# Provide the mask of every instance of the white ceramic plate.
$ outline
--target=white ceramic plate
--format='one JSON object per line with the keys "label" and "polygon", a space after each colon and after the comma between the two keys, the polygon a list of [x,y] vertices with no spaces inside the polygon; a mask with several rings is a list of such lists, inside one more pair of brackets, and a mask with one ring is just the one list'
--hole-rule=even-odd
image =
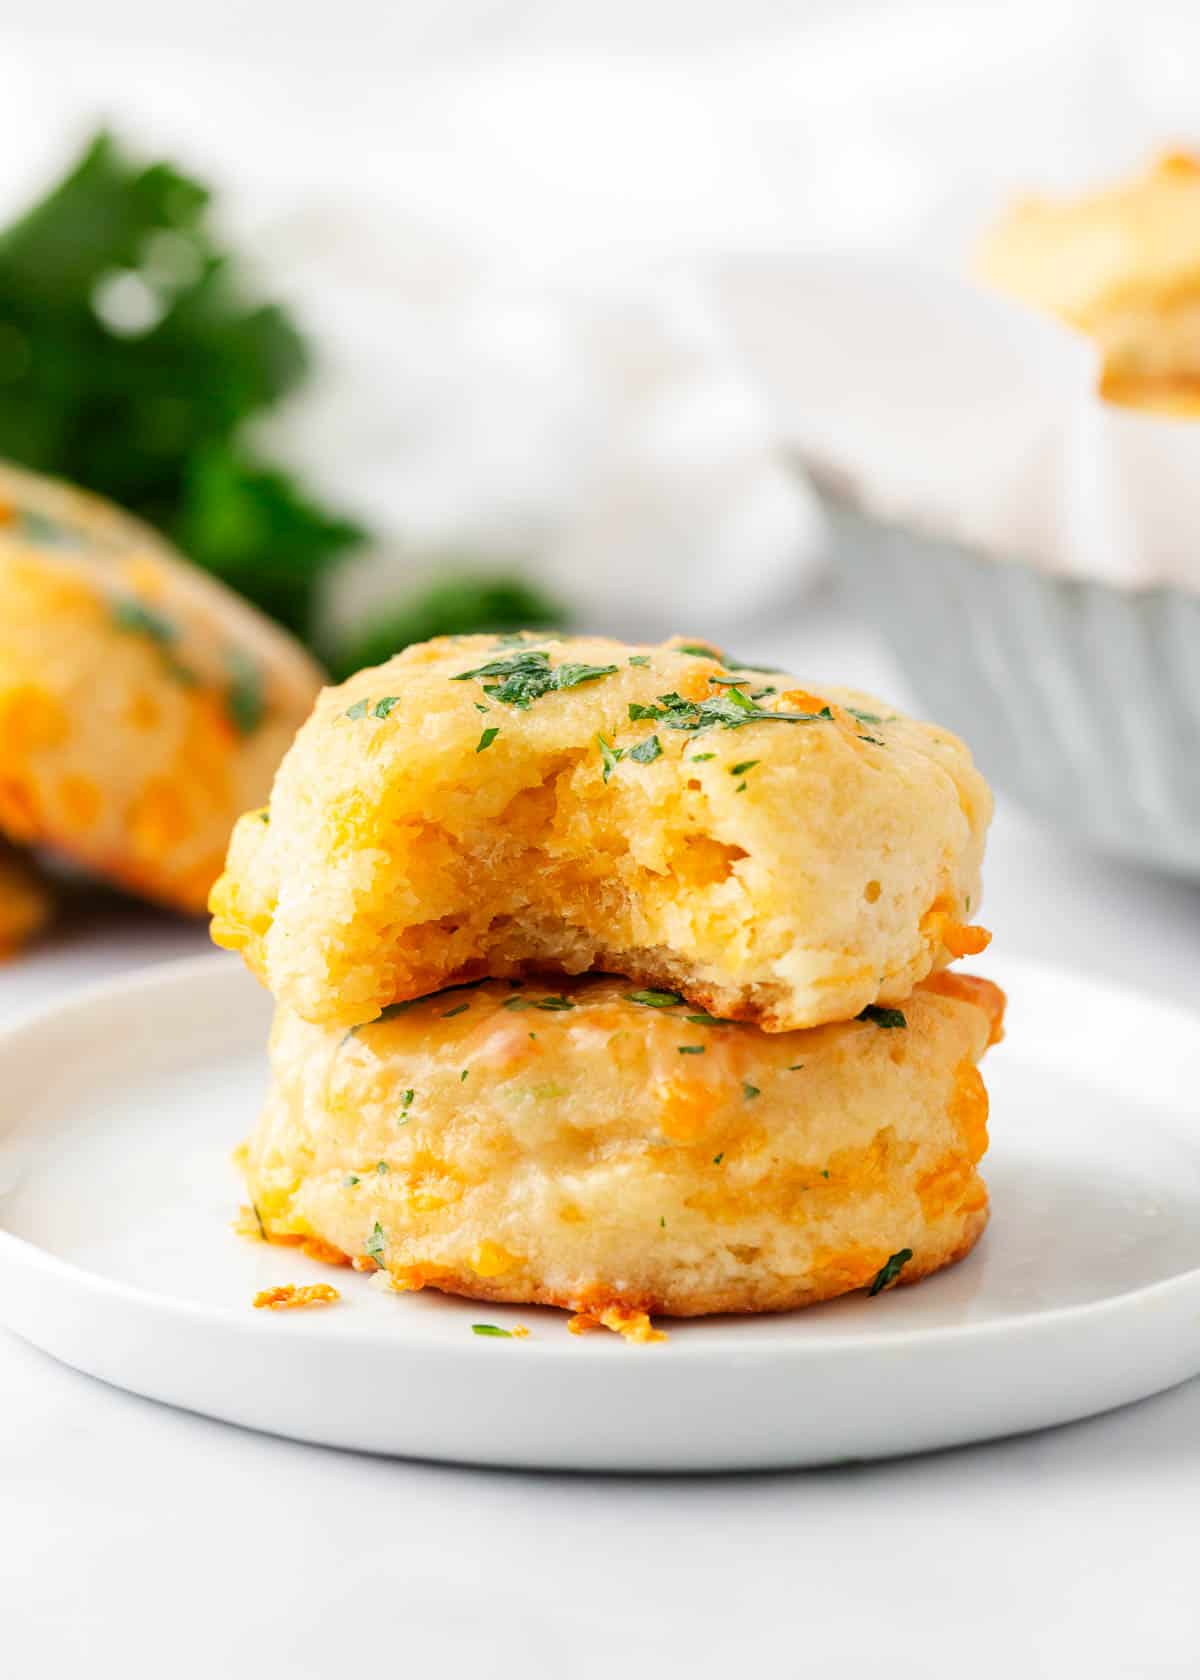
{"label": "white ceramic plate", "polygon": [[[561,1313],[474,1305],[436,1295],[386,1296],[354,1272],[332,1273],[292,1251],[242,1241],[230,1231],[241,1190],[228,1154],[252,1124],[262,1089],[269,1000],[231,959],[208,957],[159,968],[79,994],[0,1036],[0,1320],[68,1364],[138,1393],[255,1428],[337,1446],[421,1457],[550,1468],[668,1471],[809,1464],[934,1448],[1068,1421],[1148,1395],[1200,1371],[1200,1018],[1065,974],[1017,963],[988,965],[1011,994],[1008,1041],[987,1062],[993,1098],[992,1226],[974,1255],[949,1273],[869,1301],[863,1294],[795,1315],[673,1324],[666,1344],[629,1347],[614,1335],[570,1336]],[[335,1277],[345,1301],[321,1312],[274,1314],[252,1310],[251,1295],[268,1284]],[[529,1325],[527,1341],[475,1337],[471,1324]]]}

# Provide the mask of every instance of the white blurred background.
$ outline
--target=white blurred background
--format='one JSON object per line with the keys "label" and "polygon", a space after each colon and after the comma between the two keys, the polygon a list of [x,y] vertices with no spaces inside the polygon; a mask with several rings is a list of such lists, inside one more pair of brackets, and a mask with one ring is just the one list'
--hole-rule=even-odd
{"label": "white blurred background", "polygon": [[818,525],[804,489],[783,465],[763,399],[723,335],[703,279],[714,253],[819,246],[908,247],[957,265],[972,231],[1017,186],[1067,184],[1124,168],[1165,142],[1197,138],[1200,13],[1190,6],[1053,0],[999,5],[760,0],[345,0],[334,7],[272,0],[170,7],[142,0],[44,0],[0,15],[0,212],[8,216],[52,178],[101,119],[145,157],[165,156],[218,186],[225,225],[254,254],[268,290],[291,303],[320,353],[319,376],[271,425],[271,448],[374,530],[373,550],[342,574],[332,611],[352,616],[452,548],[501,566],[515,557],[599,625],[716,633],[776,610],[816,567]]}

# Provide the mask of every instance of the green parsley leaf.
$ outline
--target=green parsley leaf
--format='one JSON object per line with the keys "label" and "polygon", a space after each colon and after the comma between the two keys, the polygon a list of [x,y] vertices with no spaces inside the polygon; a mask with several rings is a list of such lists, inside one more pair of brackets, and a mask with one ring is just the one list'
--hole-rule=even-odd
{"label": "green parsley leaf", "polygon": [[626,1000],[643,1006],[657,1009],[677,1006],[684,1001],[681,995],[673,991],[646,989],[624,994]]}
{"label": "green parsley leaf", "polygon": [[376,1173],[380,1175],[386,1175],[390,1170],[387,1161],[380,1160],[376,1166]]}
{"label": "green parsley leaf", "polygon": [[875,1296],[894,1282],[905,1264],[913,1258],[913,1251],[909,1248],[904,1248],[890,1256],[877,1273],[868,1291],[869,1298]]}
{"label": "green parsley leaf", "polygon": [[602,773],[602,779],[606,784],[609,780],[611,775],[624,755],[623,749],[612,747],[602,734],[597,734],[596,741],[600,751],[603,766]]}
{"label": "green parsley leaf", "polygon": [[548,655],[544,650],[523,649],[518,652],[494,660],[452,677],[452,681],[503,679],[499,682],[485,683],[484,692],[500,702],[525,710],[532,702],[551,692],[568,689],[616,673],[617,665],[595,666],[571,662],[552,670]]}
{"label": "green parsley leaf", "polygon": [[226,698],[226,709],[230,720],[241,735],[248,736],[260,726],[266,711],[262,668],[254,658],[243,650],[235,648],[229,651],[227,658],[231,679]]}
{"label": "green parsley leaf", "polygon": [[700,1045],[681,1045],[677,1047],[678,1053],[692,1055],[705,1053],[706,1046]]}
{"label": "green parsley leaf", "polygon": [[463,1069],[460,1074],[460,1083],[465,1082],[468,1076],[469,1069]]}
{"label": "green parsley leaf", "polygon": [[177,627],[166,616],[136,599],[121,599],[114,602],[111,611],[112,621],[118,628],[142,634],[164,646],[174,641],[177,635]]}
{"label": "green parsley leaf", "polygon": [[356,1186],[360,1182],[360,1178],[353,1174],[348,1174],[343,1180],[343,1187],[350,1187]]}
{"label": "green parsley leaf", "polygon": [[389,695],[381,698],[374,707],[373,714],[377,719],[386,719],[394,708],[399,702],[399,696]]}
{"label": "green parsley leaf", "polygon": [[742,1087],[743,1095],[746,1100],[751,1100],[760,1095],[760,1088],[757,1087],[747,1082],[743,1082]]}
{"label": "green parsley leaf", "polygon": [[649,667],[651,663],[650,657],[646,655],[634,655],[629,657],[628,662],[630,666],[639,667]]}
{"label": "green parsley leaf", "polygon": [[645,740],[629,750],[629,756],[632,760],[642,764],[647,764],[656,760],[662,753],[661,745],[657,735],[652,735]]}
{"label": "green parsley leaf", "polygon": [[512,1339],[512,1332],[497,1326],[485,1323],[476,1323],[471,1325],[472,1333],[478,1336]]}
{"label": "green parsley leaf", "polygon": [[629,714],[632,721],[655,720],[674,730],[696,733],[717,727],[737,729],[758,721],[778,721],[790,723],[808,723],[831,720],[832,714],[828,706],[816,713],[774,711],[760,707],[737,687],[728,687],[720,694],[701,701],[686,700],[675,691],[659,696],[656,707],[630,703]]}
{"label": "green parsley leaf", "polygon": [[410,1088],[404,1091],[402,1095],[402,1110],[407,1110],[411,1105],[414,1099],[414,1089]]}
{"label": "green parsley leaf", "polygon": [[267,1241],[267,1235],[260,1211],[256,1202],[252,1200],[251,1204],[260,1235],[263,1241]]}
{"label": "green parsley leaf", "polygon": [[724,1152],[719,1152],[713,1159],[713,1165],[720,1165],[724,1157]]}
{"label": "green parsley leaf", "polygon": [[758,765],[761,761],[757,759],[751,759],[738,762],[731,766],[729,774],[736,776],[740,776],[744,775],[752,768]]}
{"label": "green parsley leaf", "polygon": [[690,1023],[704,1025],[737,1025],[741,1024],[729,1018],[717,1017],[707,1013],[701,1012],[688,1015],[685,1019]]}
{"label": "green parsley leaf", "polygon": [[357,701],[347,708],[344,714],[346,718],[358,720],[366,716],[369,700],[365,698]]}
{"label": "green parsley leaf", "polygon": [[677,644],[671,651],[680,653],[695,657],[710,658],[722,664],[726,663],[720,651],[706,644],[692,643]]}
{"label": "green parsley leaf", "polygon": [[492,744],[500,732],[498,725],[483,729],[475,750],[476,754],[483,752]]}
{"label": "green parsley leaf", "polygon": [[561,994],[556,994],[543,997],[532,1002],[532,1007],[549,1012],[560,1012],[573,1009],[576,1005],[571,999]]}
{"label": "green parsley leaf", "polygon": [[687,762],[692,763],[697,763],[713,759],[717,755],[712,752],[705,752],[691,755]]}
{"label": "green parsley leaf", "polygon": [[479,713],[487,715],[490,711],[490,708],[482,702],[474,702],[474,707]]}
{"label": "green parsley leaf", "polygon": [[368,1257],[376,1261],[378,1265],[382,1266],[386,1238],[381,1224],[376,1220],[365,1245],[365,1252]]}
{"label": "green parsley leaf", "polygon": [[869,725],[880,725],[884,719],[879,715],[868,712],[852,707],[845,707],[846,711],[860,722]]}
{"label": "green parsley leaf", "polygon": [[804,1064],[791,1064],[786,1071],[798,1071],[803,1070]]}
{"label": "green parsley leaf", "polygon": [[268,810],[263,810],[258,813],[259,821],[265,825],[269,825],[270,821],[270,814]]}
{"label": "green parsley leaf", "polygon": [[906,1017],[901,1010],[873,1005],[867,1005],[856,1018],[861,1021],[871,1022],[882,1029],[890,1030],[908,1027]]}
{"label": "green parsley leaf", "polygon": [[665,1217],[660,1216],[660,1228],[665,1229],[666,1225]]}
{"label": "green parsley leaf", "polygon": [[455,1017],[467,1011],[470,1007],[469,1001],[465,1001],[443,1013],[442,1018],[447,1019]]}

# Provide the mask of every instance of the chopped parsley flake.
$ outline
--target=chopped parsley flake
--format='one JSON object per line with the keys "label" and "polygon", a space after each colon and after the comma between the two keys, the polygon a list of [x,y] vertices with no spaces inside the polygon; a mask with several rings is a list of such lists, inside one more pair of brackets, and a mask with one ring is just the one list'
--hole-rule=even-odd
{"label": "chopped parsley flake", "polygon": [[713,1165],[720,1165],[724,1157],[724,1152],[719,1152],[713,1159]]}
{"label": "chopped parsley flake", "polygon": [[642,764],[647,764],[652,762],[660,756],[662,752],[661,744],[657,735],[651,736],[628,751],[630,759]]}
{"label": "chopped parsley flake", "polygon": [[505,1000],[502,1007],[513,1010],[522,1010],[535,1008],[549,1012],[559,1012],[572,1009],[576,1006],[571,999],[561,994],[553,994],[537,999],[515,996]]}
{"label": "chopped parsley flake", "polygon": [[692,643],[677,644],[673,651],[695,657],[710,658],[724,665],[725,661],[720,651],[706,644]]}
{"label": "chopped parsley flake", "polygon": [[860,722],[869,725],[880,725],[884,719],[879,715],[868,712],[851,707],[845,707],[846,711]]}
{"label": "chopped parsley flake", "polygon": [[469,1001],[464,1001],[451,1009],[443,1013],[442,1019],[448,1019],[459,1015],[467,1011],[470,1007]]}
{"label": "chopped parsley flake", "polygon": [[718,1017],[707,1013],[695,1013],[687,1016],[686,1019],[689,1023],[701,1025],[735,1025],[740,1024],[730,1019]]}
{"label": "chopped parsley flake", "polygon": [[650,657],[646,655],[634,655],[629,658],[628,662],[630,666],[639,667],[649,667],[651,663]]}
{"label": "chopped parsley flake", "polygon": [[824,1179],[829,1180],[831,1175],[829,1169],[821,1169],[821,1175]]}
{"label": "chopped parsley flake", "polygon": [[267,1241],[267,1235],[261,1214],[256,1202],[252,1201],[251,1205],[262,1241]]}
{"label": "chopped parsley flake", "polygon": [[760,1095],[760,1088],[757,1087],[747,1082],[743,1082],[742,1087],[743,1095],[746,1100],[751,1100]]}
{"label": "chopped parsley flake", "polygon": [[352,1174],[347,1174],[343,1181],[343,1187],[350,1187],[356,1186],[360,1182],[360,1178],[356,1175]]}
{"label": "chopped parsley flake", "polygon": [[571,688],[616,673],[616,665],[600,666],[572,663],[551,669],[548,653],[540,650],[524,650],[453,676],[452,681],[503,679],[484,683],[484,693],[502,703],[526,710],[532,702],[548,693]]}
{"label": "chopped parsley flake", "polygon": [[729,774],[736,776],[743,776],[751,769],[760,763],[761,761],[757,759],[741,761],[731,766]]}
{"label": "chopped parsley flake", "polygon": [[270,821],[270,816],[269,811],[263,810],[258,813],[259,820],[265,825],[269,825]]}
{"label": "chopped parsley flake", "polygon": [[861,741],[881,747],[886,746],[886,743],[880,738],[864,734],[861,734],[856,737]]}
{"label": "chopped parsley flake", "polygon": [[460,1083],[465,1082],[468,1076],[469,1069],[463,1069],[460,1074]]}
{"label": "chopped parsley flake", "polygon": [[363,698],[346,709],[344,716],[349,719],[360,719],[366,716],[369,703],[369,699]]}
{"label": "chopped parsley flake", "polygon": [[856,1018],[862,1021],[871,1022],[881,1029],[890,1030],[907,1027],[906,1017],[901,1010],[873,1005],[867,1005]]}
{"label": "chopped parsley flake", "polygon": [[666,1225],[665,1217],[660,1216],[660,1228],[665,1229]]}
{"label": "chopped parsley flake", "polygon": [[380,1222],[376,1221],[365,1245],[365,1254],[379,1265],[383,1265],[383,1256],[386,1238]]}
{"label": "chopped parsley flake", "polygon": [[692,755],[688,762],[701,762],[710,760],[716,756],[712,751]]}
{"label": "chopped parsley flake", "polygon": [[912,1259],[913,1251],[907,1247],[891,1255],[876,1275],[868,1291],[869,1297],[873,1297],[893,1283],[906,1263]]}
{"label": "chopped parsley flake", "polygon": [[803,1070],[804,1064],[791,1064],[786,1071],[798,1071]]}
{"label": "chopped parsley flake", "polygon": [[407,1110],[413,1102],[415,1093],[413,1089],[409,1087],[402,1095],[402,1110]]}
{"label": "chopped parsley flake", "polygon": [[476,754],[483,752],[492,744],[500,732],[499,727],[493,726],[483,729],[475,750]]}
{"label": "chopped parsley flake", "polygon": [[234,648],[227,654],[227,662],[230,673],[230,685],[226,694],[226,709],[228,717],[240,734],[244,736],[252,734],[262,722],[266,709],[262,671],[257,661],[242,650]]}
{"label": "chopped parsley flake", "polygon": [[757,721],[782,721],[792,723],[805,723],[832,720],[832,712],[828,706],[815,713],[770,710],[759,706],[737,687],[729,687],[722,694],[700,701],[687,700],[674,691],[659,696],[657,705],[653,706],[631,703],[628,708],[631,721],[660,720],[667,728],[694,733],[717,727],[729,729],[740,728]]}
{"label": "chopped parsley flake", "polygon": [[623,749],[615,748],[607,741],[603,735],[597,734],[596,741],[600,751],[603,767],[602,774],[603,780],[606,784],[624,754]]}
{"label": "chopped parsley flake", "polygon": [[486,715],[491,710],[487,705],[481,702],[474,702],[474,708],[480,713]]}
{"label": "chopped parsley flake", "polygon": [[112,621],[118,628],[143,634],[164,646],[174,641],[177,635],[176,627],[171,620],[138,600],[126,599],[115,602],[112,609]]}
{"label": "chopped parsley flake", "polygon": [[681,1045],[677,1047],[678,1053],[692,1055],[705,1053],[705,1046],[701,1045]]}
{"label": "chopped parsley flake", "polygon": [[376,1174],[383,1175],[388,1173],[390,1169],[386,1161],[381,1160],[376,1164]]}
{"label": "chopped parsley flake", "polygon": [[643,1006],[657,1009],[675,1007],[683,1002],[681,995],[673,991],[649,989],[635,991],[624,995],[627,1000]]}
{"label": "chopped parsley flake", "polygon": [[480,1336],[511,1339],[513,1332],[494,1325],[485,1323],[476,1323],[471,1326],[473,1334]]}
{"label": "chopped parsley flake", "polygon": [[375,705],[373,709],[373,715],[379,719],[386,719],[399,702],[399,696],[389,695],[381,698]]}

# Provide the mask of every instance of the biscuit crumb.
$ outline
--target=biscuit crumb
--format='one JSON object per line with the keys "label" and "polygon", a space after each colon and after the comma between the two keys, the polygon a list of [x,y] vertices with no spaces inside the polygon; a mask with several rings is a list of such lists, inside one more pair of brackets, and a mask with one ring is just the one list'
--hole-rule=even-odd
{"label": "biscuit crumb", "polygon": [[253,1306],[260,1309],[285,1310],[333,1304],[341,1298],[338,1290],[325,1282],[311,1285],[288,1284],[260,1291],[254,1298]]}
{"label": "biscuit crumb", "polygon": [[607,1328],[629,1342],[644,1344],[668,1340],[666,1333],[654,1328],[650,1318],[646,1313],[617,1306],[601,1308],[595,1313],[577,1312],[568,1322],[567,1328],[571,1334],[579,1335]]}

